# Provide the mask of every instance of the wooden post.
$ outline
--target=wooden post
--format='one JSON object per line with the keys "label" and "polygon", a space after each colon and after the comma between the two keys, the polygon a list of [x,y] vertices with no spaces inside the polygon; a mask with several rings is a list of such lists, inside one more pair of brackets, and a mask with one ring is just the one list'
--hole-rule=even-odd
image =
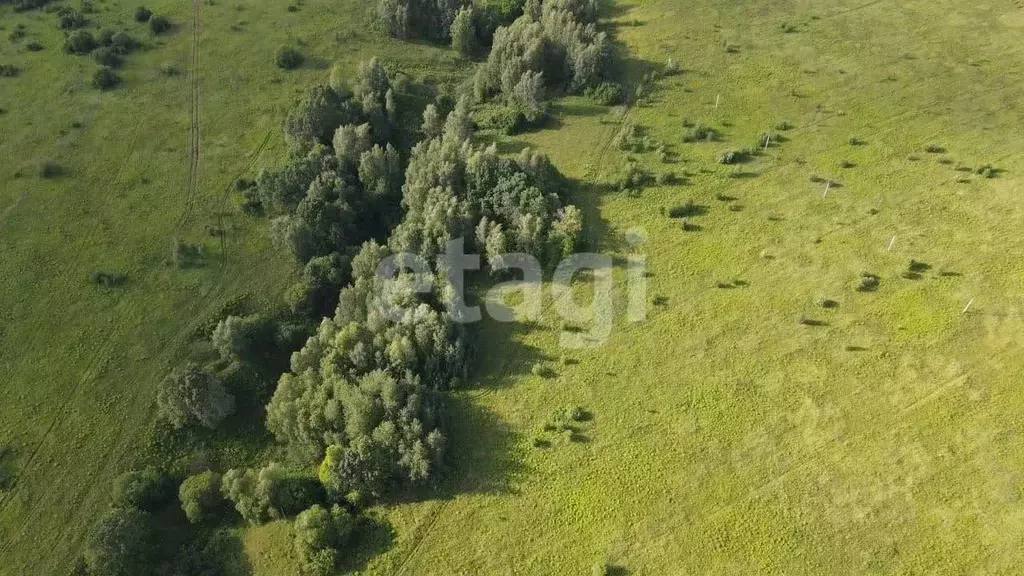
{"label": "wooden post", "polygon": [[894,242],[896,238],[895,234],[890,241],[887,248],[887,252],[891,250],[894,244]]}
{"label": "wooden post", "polygon": [[974,299],[975,298],[971,298],[967,304],[962,311],[961,314],[966,314],[970,308],[973,303]]}

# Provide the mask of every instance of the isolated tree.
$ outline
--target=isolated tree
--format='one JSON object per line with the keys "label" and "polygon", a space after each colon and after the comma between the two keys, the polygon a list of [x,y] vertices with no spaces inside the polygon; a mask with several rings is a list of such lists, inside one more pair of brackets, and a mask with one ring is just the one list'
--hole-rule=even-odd
{"label": "isolated tree", "polygon": [[134,508],[116,508],[111,510],[94,526],[89,535],[83,555],[84,564],[89,576],[131,576],[148,573],[151,569],[155,551],[155,545],[152,527],[152,521],[148,515]]}
{"label": "isolated tree", "polygon": [[458,51],[463,55],[469,57],[473,56],[479,48],[478,43],[475,22],[475,17],[472,5],[467,5],[459,9],[451,25],[451,42],[452,48]]}
{"label": "isolated tree", "polygon": [[136,22],[143,23],[149,21],[152,15],[152,11],[147,8],[143,6],[140,6],[135,9],[134,14],[134,18]]}
{"label": "isolated tree", "polygon": [[290,46],[281,46],[276,53],[275,61],[278,67],[283,69],[290,70],[298,67],[304,62],[304,57],[298,49]]}
{"label": "isolated tree", "polygon": [[171,27],[171,23],[169,19],[162,15],[154,15],[149,20],[149,26],[152,33],[158,35],[169,30]]}
{"label": "isolated tree", "polygon": [[225,390],[220,380],[213,374],[194,363],[190,363],[173,373],[162,382],[158,392],[157,401],[160,414],[177,429],[197,422],[208,428],[216,428],[222,420],[234,412],[235,404],[233,396]]}
{"label": "isolated tree", "polygon": [[211,519],[218,512],[223,499],[221,495],[221,486],[222,478],[220,474],[212,471],[208,471],[190,476],[183,481],[179,488],[179,499],[183,510],[190,523],[199,523]]}

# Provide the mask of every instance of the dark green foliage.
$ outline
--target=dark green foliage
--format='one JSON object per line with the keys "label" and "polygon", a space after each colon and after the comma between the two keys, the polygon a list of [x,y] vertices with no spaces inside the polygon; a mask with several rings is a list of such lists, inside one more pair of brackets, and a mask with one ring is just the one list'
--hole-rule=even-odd
{"label": "dark green foliage", "polygon": [[120,78],[110,66],[103,66],[95,72],[92,78],[92,85],[96,88],[102,90],[108,90],[120,83]]}
{"label": "dark green foliage", "polygon": [[863,140],[857,137],[851,137],[848,139],[848,143],[853,146],[862,146],[866,144],[867,143]]}
{"label": "dark green foliage", "polygon": [[995,177],[997,173],[997,169],[990,164],[985,164],[978,167],[973,172],[985,178],[991,178]]}
{"label": "dark green foliage", "polygon": [[151,10],[143,6],[138,6],[134,11],[134,20],[140,23],[144,23],[149,21],[153,14]]}
{"label": "dark green foliage", "polygon": [[87,21],[84,15],[73,8],[67,6],[62,6],[57,13],[59,29],[71,30],[80,28],[86,25]]}
{"label": "dark green foliage", "polygon": [[359,101],[352,98],[350,94],[339,94],[329,86],[319,84],[309,89],[299,103],[289,112],[285,124],[285,136],[292,148],[299,151],[310,150],[315,143],[330,145],[337,129],[341,126],[360,122],[363,118],[363,107]]}
{"label": "dark green foliage", "polygon": [[451,47],[465,56],[470,57],[476,54],[479,49],[479,44],[476,27],[476,18],[472,5],[468,5],[459,9],[451,25]]}
{"label": "dark green foliage", "polygon": [[275,61],[278,67],[283,69],[290,70],[298,67],[304,62],[304,57],[300,51],[293,47],[289,46],[281,46],[276,53]]}
{"label": "dark green foliage", "polygon": [[714,128],[700,124],[696,124],[688,128],[684,134],[683,138],[683,142],[691,143],[696,142],[713,141],[718,139],[718,133]]}
{"label": "dark green foliage", "polygon": [[139,509],[144,511],[153,512],[170,500],[174,494],[174,486],[169,476],[160,471],[153,468],[148,468],[143,470],[126,472],[119,477],[115,484],[112,498],[114,506]]}
{"label": "dark green foliage", "polygon": [[627,190],[638,191],[650,183],[654,180],[653,176],[648,172],[634,163],[628,163],[624,169],[618,180],[618,186],[620,190],[627,191]]}
{"label": "dark green foliage", "polygon": [[8,468],[8,461],[14,457],[14,451],[9,445],[0,444],[0,494],[14,486],[15,476]]}
{"label": "dark green foliage", "polygon": [[123,63],[123,59],[119,53],[113,48],[104,46],[93,51],[92,55],[95,61],[102,66],[112,68],[118,67]]}
{"label": "dark green foliage", "polygon": [[927,145],[922,149],[928,153],[938,154],[945,153],[945,148],[936,144],[932,143]]}
{"label": "dark green foliage", "polygon": [[656,180],[659,185],[669,185],[673,184],[677,182],[677,177],[675,173],[671,171],[667,171],[657,174]]}
{"label": "dark green foliage", "polygon": [[221,491],[222,476],[214,471],[208,471],[190,476],[183,481],[179,488],[179,500],[189,522],[194,524],[211,520],[219,515],[223,502]]}
{"label": "dark green foliage", "polygon": [[122,285],[127,279],[126,275],[114,272],[98,271],[93,271],[90,276],[90,281],[95,284],[106,287],[114,287]]}
{"label": "dark green foliage", "polygon": [[691,200],[687,200],[684,204],[671,207],[668,212],[669,217],[674,218],[680,218],[696,216],[702,213],[702,209]]}
{"label": "dark green foliage", "polygon": [[13,4],[16,12],[31,10],[41,8],[49,4],[50,0],[5,0],[3,3],[9,2]]}
{"label": "dark green foliage", "polygon": [[20,69],[16,66],[9,64],[0,64],[0,77],[14,77],[20,74]]}
{"label": "dark green foliage", "polygon": [[823,308],[830,309],[838,308],[839,304],[838,302],[832,299],[826,298],[822,298],[818,300],[818,304]]}
{"label": "dark green foliage", "polygon": [[523,131],[526,127],[528,123],[521,111],[514,107],[508,106],[503,106],[493,112],[489,119],[488,125],[504,135],[516,135]]}
{"label": "dark green foliage", "polygon": [[33,52],[41,51],[46,48],[40,43],[36,41],[31,41],[25,45],[26,50]]}
{"label": "dark green foliage", "polygon": [[377,5],[378,16],[390,36],[397,38],[419,37],[439,41],[444,41],[450,38],[455,20],[462,4],[461,0],[378,0]]}
{"label": "dark green foliage", "polygon": [[223,384],[216,375],[194,363],[188,363],[181,369],[173,373],[163,380],[158,391],[157,402],[160,416],[176,428],[197,424],[214,429],[228,416],[235,411],[235,398],[225,390]]}
{"label": "dark green foliage", "polygon": [[149,27],[151,32],[155,35],[161,34],[171,29],[172,25],[171,21],[166,17],[162,15],[153,15],[149,20]]}
{"label": "dark green foliage", "polygon": [[98,43],[90,32],[83,30],[76,30],[69,35],[66,40],[64,46],[64,50],[69,53],[76,54],[87,54],[97,47]]}
{"label": "dark green foliage", "polygon": [[620,104],[624,101],[624,90],[621,84],[615,82],[605,81],[586,88],[585,95],[600,104],[607,106],[612,106]]}
{"label": "dark green foliage", "polygon": [[556,371],[549,365],[542,363],[535,363],[531,368],[531,373],[535,376],[546,379],[552,378],[557,375]]}
{"label": "dark green foliage", "polygon": [[869,292],[877,290],[880,284],[880,277],[869,272],[862,272],[858,280],[855,289],[860,292]]}
{"label": "dark green foliage", "polygon": [[63,175],[65,171],[58,163],[52,160],[44,160],[40,165],[39,171],[40,177],[47,179],[54,178]]}
{"label": "dark green foliage", "polygon": [[205,247],[201,244],[194,244],[185,242],[177,238],[172,238],[172,261],[174,265],[180,268],[199,265],[205,260]]}
{"label": "dark green foliage", "polygon": [[736,150],[731,150],[724,152],[719,156],[718,161],[720,164],[729,165],[742,163],[747,161],[756,154],[756,150],[744,149],[740,149]]}
{"label": "dark green foliage", "polygon": [[132,576],[149,573],[155,555],[156,547],[151,518],[146,514],[134,508],[115,508],[107,513],[93,528],[88,538],[83,554],[84,565],[89,576]]}
{"label": "dark green foliage", "polygon": [[317,504],[297,515],[294,525],[294,546],[302,576],[329,576],[335,573],[337,565],[344,556],[357,528],[356,518],[343,508],[335,505],[328,511]]}
{"label": "dark green foliage", "polygon": [[793,124],[787,120],[783,120],[776,124],[775,129],[779,131],[787,131],[793,128]]}

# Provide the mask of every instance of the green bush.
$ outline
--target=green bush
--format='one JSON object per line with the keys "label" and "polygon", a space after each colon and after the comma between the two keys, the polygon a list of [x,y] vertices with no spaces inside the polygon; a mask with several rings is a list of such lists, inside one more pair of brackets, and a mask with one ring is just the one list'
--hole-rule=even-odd
{"label": "green bush", "polygon": [[624,92],[622,85],[614,82],[602,82],[602,83],[589,87],[585,91],[586,96],[600,104],[610,106],[621,104],[623,102]]}
{"label": "green bush", "polygon": [[716,130],[708,126],[697,124],[696,125],[690,126],[683,136],[683,142],[691,143],[705,141],[712,141],[718,139],[718,134]]}
{"label": "green bush", "polygon": [[69,53],[74,54],[87,54],[97,47],[97,41],[90,32],[83,30],[77,30],[69,35],[65,41],[64,50]]}
{"label": "green bush", "polygon": [[123,284],[127,278],[124,274],[113,272],[95,271],[90,274],[90,281],[95,284],[107,287],[115,287]]}
{"label": "green bush", "polygon": [[135,9],[134,14],[134,18],[136,22],[144,23],[149,21],[153,14],[151,10],[143,6],[140,6]]}
{"label": "green bush", "polygon": [[120,78],[110,66],[103,66],[94,73],[92,80],[92,85],[96,88],[102,90],[107,90],[113,88],[120,82]]}
{"label": "green bush", "polygon": [[860,292],[868,292],[876,290],[880,284],[880,277],[869,272],[862,272],[858,281],[855,289]]}
{"label": "green bush", "polygon": [[87,21],[83,14],[72,8],[65,6],[59,9],[57,13],[58,17],[58,25],[60,29],[68,30],[82,28],[87,22]]}
{"label": "green bush", "polygon": [[731,150],[724,152],[719,156],[718,161],[720,164],[729,165],[741,163],[750,159],[754,154],[750,149],[740,149],[738,150]]}
{"label": "green bush", "polygon": [[520,133],[528,124],[523,114],[517,108],[505,106],[494,112],[490,120],[490,125],[499,132],[506,135],[514,135]]}
{"label": "green bush", "polygon": [[172,25],[170,20],[166,17],[161,15],[153,15],[149,21],[149,26],[152,33],[158,35],[170,30]]}
{"label": "green bush", "polygon": [[153,468],[148,468],[144,470],[128,472],[119,477],[115,484],[113,495],[114,506],[135,508],[150,512],[154,511],[167,502],[173,497],[174,489],[171,479],[165,474]]}
{"label": "green bush", "polygon": [[45,48],[42,44],[36,41],[33,41],[26,44],[25,48],[29,51],[34,52],[42,51]]}
{"label": "green bush", "polygon": [[547,379],[556,376],[556,373],[554,369],[547,365],[542,363],[535,363],[531,368],[531,373],[535,376]]}
{"label": "green bush", "polygon": [[61,166],[52,160],[44,160],[40,165],[40,169],[39,173],[42,178],[53,178],[62,175],[64,171]]}
{"label": "green bush", "polygon": [[924,151],[928,153],[939,154],[943,153],[946,151],[944,147],[933,143],[929,143],[924,147]]}
{"label": "green bush", "polygon": [[104,46],[94,50],[92,54],[95,61],[102,66],[113,68],[119,67],[123,62],[121,55],[114,49],[108,46]]}
{"label": "green bush", "polygon": [[674,218],[678,218],[689,217],[699,215],[700,211],[700,207],[695,204],[692,200],[687,200],[684,204],[671,207],[668,212],[669,217]]}
{"label": "green bush", "polygon": [[20,69],[16,66],[8,64],[2,64],[0,67],[0,77],[15,77],[20,73]]}
{"label": "green bush", "polygon": [[288,46],[281,46],[276,55],[276,63],[278,67],[289,70],[294,69],[301,65],[303,63],[304,59],[303,55],[295,48]]}

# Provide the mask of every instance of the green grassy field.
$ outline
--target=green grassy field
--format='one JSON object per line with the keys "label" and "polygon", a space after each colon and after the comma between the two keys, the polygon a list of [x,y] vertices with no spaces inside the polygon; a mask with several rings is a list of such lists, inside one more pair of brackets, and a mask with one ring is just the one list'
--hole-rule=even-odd
{"label": "green grassy field", "polygon": [[[660,300],[643,324],[621,324],[605,346],[584,352],[559,349],[556,317],[533,327],[490,326],[479,382],[456,397],[455,472],[438,498],[380,510],[395,529],[393,545],[364,569],[367,574],[582,574],[604,561],[630,574],[752,573],[1014,573],[1019,569],[1024,528],[1021,504],[1023,442],[1017,426],[1023,402],[1018,344],[1023,336],[1020,190],[1024,156],[1018,151],[1024,10],[1008,1],[975,5],[953,2],[791,2],[715,4],[680,0],[616,1],[616,35],[629,51],[631,72],[675,58],[684,72],[658,81],[627,117],[679,153],[680,162],[663,166],[654,153],[634,154],[648,169],[689,174],[686,185],[647,188],[637,197],[611,190],[626,155],[610,145],[622,118],[573,99],[561,102],[557,126],[506,144],[539,146],[569,175],[591,183],[576,200],[587,208],[595,244],[616,252],[626,231],[639,226],[648,234],[649,296]],[[271,525],[252,531],[246,539],[257,574],[288,574],[286,525]],[[578,443],[539,432],[553,409],[581,404],[595,415]],[[746,146],[784,120],[793,124],[781,144],[736,167],[715,162],[722,151]],[[689,233],[659,211],[691,199],[708,209],[691,221],[702,228]],[[710,125],[723,133],[719,143],[682,144],[683,119]],[[559,366],[553,380],[530,375],[532,363],[564,355],[579,362]],[[861,293],[853,289],[862,270],[882,277],[878,291]],[[1001,170],[993,179],[955,170],[990,163]],[[911,258],[931,266],[916,279],[903,278]],[[826,195],[813,174],[842,183]],[[536,436],[551,438],[551,448],[532,448]],[[943,154],[922,151],[930,143],[946,148]],[[835,299],[838,308],[822,308],[819,298]],[[800,325],[801,314],[822,325]],[[744,287],[716,288],[740,279]]]}
{"label": "green grassy field", "polygon": [[[594,350],[562,350],[553,313],[535,326],[487,324],[476,382],[453,396],[452,470],[435,498],[377,508],[394,535],[359,571],[368,574],[584,574],[603,561],[632,574],[750,573],[1016,573],[1024,540],[1024,442],[1017,427],[1024,400],[1016,385],[1024,374],[1016,346],[1024,335],[1020,134],[1024,9],[1019,2],[744,2],[722,5],[684,0],[616,0],[611,21],[632,83],[673,57],[683,71],[646,85],[642,101],[621,115],[576,98],[560,100],[550,127],[502,142],[503,150],[537,146],[582,185],[574,201],[587,213],[591,247],[623,256],[623,235],[635,227],[645,231],[650,307],[645,323],[618,323],[609,342]],[[101,93],[89,86],[93,60],[63,53],[54,15],[0,8],[4,37],[23,22],[28,34],[21,42],[0,42],[0,62],[21,67],[20,76],[0,80],[0,340],[0,443],[14,446],[15,487],[0,494],[0,574],[56,574],[67,570],[89,524],[106,508],[111,480],[134,460],[151,427],[156,383],[187,353],[197,327],[240,294],[260,305],[277,300],[293,269],[265,241],[265,222],[245,218],[233,207],[229,184],[284,156],[280,127],[289,105],[335,61],[349,67],[373,54],[417,78],[458,79],[471,71],[447,49],[388,40],[373,30],[366,2],[308,0],[289,13],[286,2],[150,3],[177,26],[156,39],[130,18],[134,4],[106,1],[91,20],[128,29],[148,46],[127,58],[121,88]],[[628,156],[610,143],[625,121],[641,126],[654,142],[669,144],[679,161],[663,165],[655,152],[630,154],[651,171],[675,170],[686,182],[625,195],[613,186]],[[279,521],[242,533],[253,575],[294,574],[289,523]],[[593,413],[576,442],[541,430],[554,410],[578,404]],[[746,147],[784,120],[793,124],[780,142],[740,166],[719,165],[720,152]],[[172,236],[208,244],[207,266],[180,271],[167,263]],[[273,66],[274,51],[283,43],[299,44],[309,63],[289,73]],[[687,232],[661,211],[689,200],[707,209]],[[712,126],[722,134],[719,142],[683,144],[684,120]],[[128,273],[125,287],[101,290],[88,281],[95,269]],[[862,293],[853,288],[862,270],[882,277],[878,291]],[[57,179],[40,179],[37,167],[49,158],[68,172]],[[546,380],[529,373],[537,361],[556,366],[557,376]],[[911,258],[931,266],[916,279],[902,278]],[[1000,169],[993,179],[956,169],[985,164]],[[224,247],[203,229],[222,222],[227,231]],[[827,195],[812,174],[839,182]],[[176,63],[179,76],[160,75],[163,62]],[[40,53],[24,50],[32,39],[46,46]]]}
{"label": "green grassy field", "polygon": [[[278,302],[293,268],[267,243],[264,221],[246,218],[234,206],[229,187],[240,174],[253,178],[261,167],[284,157],[281,125],[288,108],[306,88],[324,79],[335,61],[354,71],[358,62],[376,54],[416,78],[429,74],[441,81],[467,68],[447,50],[390,41],[372,29],[373,21],[363,2],[305,1],[292,13],[286,1],[197,3],[156,0],[146,6],[171,18],[175,28],[157,38],[131,17],[138,3],[99,1],[89,19],[93,35],[103,26],[127,30],[145,46],[127,57],[119,88],[101,93],[89,84],[97,65],[90,57],[65,54],[54,14],[37,11],[16,14],[9,5],[0,6],[0,64],[14,64],[22,72],[0,83],[0,279],[0,442],[15,449],[9,464],[17,479],[14,487],[0,494],[0,574],[57,574],[68,570],[88,527],[107,506],[112,479],[137,458],[153,421],[156,383],[183,358],[196,337],[195,328],[208,322],[226,303],[244,295],[255,309]],[[181,270],[169,264],[173,236],[207,245],[206,266]],[[308,61],[298,70],[285,72],[274,65],[275,50],[284,43],[298,45]],[[103,290],[89,281],[95,269],[128,274],[124,287]],[[56,162],[66,173],[52,180],[39,177],[39,165],[47,159]],[[205,231],[211,224],[226,229],[223,245]],[[26,27],[23,40],[7,41],[19,23]],[[168,77],[159,72],[163,63],[172,63],[179,73]],[[24,47],[34,40],[45,48],[33,53]]]}

